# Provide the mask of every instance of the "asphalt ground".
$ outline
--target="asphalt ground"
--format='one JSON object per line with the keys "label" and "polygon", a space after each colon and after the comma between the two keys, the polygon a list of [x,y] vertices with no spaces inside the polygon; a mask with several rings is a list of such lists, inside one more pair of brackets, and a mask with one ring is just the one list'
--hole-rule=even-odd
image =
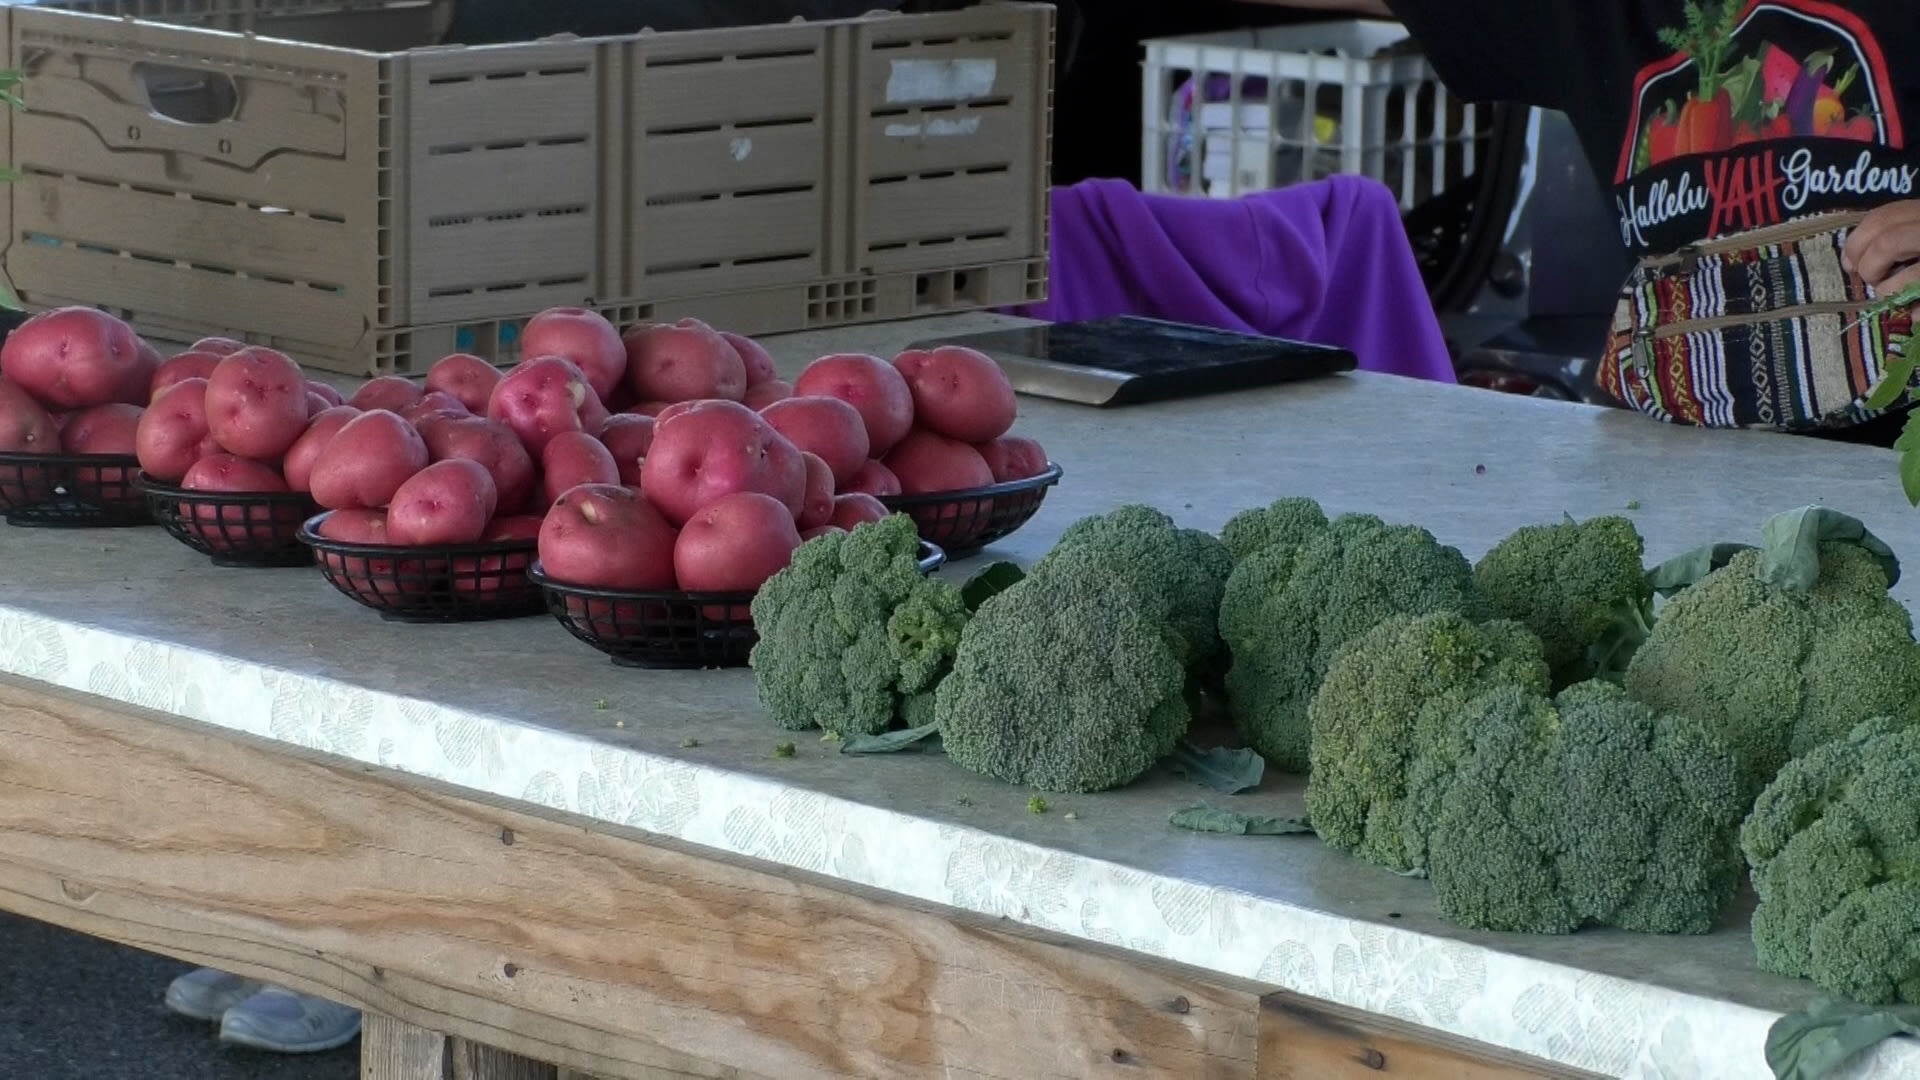
{"label": "asphalt ground", "polygon": [[173,1016],[161,1003],[168,982],[190,968],[180,962],[60,930],[40,923],[0,914],[0,1080],[357,1080],[358,1041],[325,1054],[292,1056],[266,1054],[218,1044],[214,1027]]}

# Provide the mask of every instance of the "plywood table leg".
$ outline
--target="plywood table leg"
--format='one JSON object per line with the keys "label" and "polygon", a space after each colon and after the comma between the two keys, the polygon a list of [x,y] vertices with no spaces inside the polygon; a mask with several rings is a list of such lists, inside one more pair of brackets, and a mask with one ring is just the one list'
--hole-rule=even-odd
{"label": "plywood table leg", "polygon": [[448,1039],[443,1035],[377,1014],[364,1013],[361,1039],[361,1080],[446,1080]]}

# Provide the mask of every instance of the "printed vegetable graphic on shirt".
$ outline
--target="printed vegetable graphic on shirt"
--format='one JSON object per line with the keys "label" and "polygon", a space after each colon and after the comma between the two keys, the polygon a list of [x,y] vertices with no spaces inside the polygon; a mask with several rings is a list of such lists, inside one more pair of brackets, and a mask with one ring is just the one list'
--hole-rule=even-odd
{"label": "printed vegetable graphic on shirt", "polygon": [[1660,33],[1662,43],[1692,57],[1699,74],[1699,85],[1681,109],[1678,136],[1674,149],[1675,156],[1715,152],[1732,147],[1734,134],[1732,94],[1725,84],[1733,33],[1741,14],[1741,6],[1728,2],[1705,9],[1694,0],[1689,0],[1684,8],[1685,24],[1683,29],[1664,28]]}

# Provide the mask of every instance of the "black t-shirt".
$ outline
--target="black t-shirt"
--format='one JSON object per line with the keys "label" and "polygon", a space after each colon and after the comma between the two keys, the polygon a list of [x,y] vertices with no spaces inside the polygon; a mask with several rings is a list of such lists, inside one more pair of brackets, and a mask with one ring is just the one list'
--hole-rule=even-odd
{"label": "black t-shirt", "polygon": [[1869,208],[1891,201],[1920,197],[1920,161],[1904,126],[1920,120],[1920,9],[1913,0],[1733,0],[1724,8],[1711,0],[1387,0],[1451,91],[1474,101],[1503,100],[1567,112],[1597,173],[1613,193],[1622,238],[1631,255],[1669,252],[1690,242],[1822,211]]}

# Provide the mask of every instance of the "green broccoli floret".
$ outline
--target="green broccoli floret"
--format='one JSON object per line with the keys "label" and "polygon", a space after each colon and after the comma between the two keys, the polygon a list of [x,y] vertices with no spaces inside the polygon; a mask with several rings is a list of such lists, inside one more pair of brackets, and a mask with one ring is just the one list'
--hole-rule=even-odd
{"label": "green broccoli floret", "polygon": [[1236,563],[1265,548],[1278,545],[1295,547],[1327,529],[1329,521],[1321,506],[1311,498],[1296,497],[1279,500],[1266,507],[1241,512],[1226,523],[1221,539]]}
{"label": "green broccoli floret", "polygon": [[1467,706],[1466,724],[1475,736],[1446,790],[1429,840],[1431,876],[1442,915],[1468,928],[1539,933],[1565,933],[1593,924],[1654,933],[1707,933],[1736,892],[1742,870],[1736,838],[1743,807],[1734,755],[1707,725],[1654,711],[1632,700],[1615,684],[1596,680],[1569,688],[1553,699],[1518,685],[1493,691]]}
{"label": "green broccoli floret", "polygon": [[837,736],[876,734],[887,730],[903,715],[914,712],[913,698],[930,692],[949,668],[968,614],[956,587],[924,577],[917,565],[919,542],[913,521],[905,515],[895,515],[844,534],[829,534],[802,545],[788,566],[764,584],[750,607],[759,640],[749,655],[760,700],[779,725],[790,730],[822,729]]}
{"label": "green broccoli floret", "polygon": [[1839,740],[1828,742],[1785,766],[1761,795],[1740,832],[1759,902],[1751,924],[1760,967],[1789,976],[1808,977],[1825,989],[1866,1004],[1920,1003],[1920,726],[1884,718],[1867,721]]}
{"label": "green broccoli floret", "polygon": [[1113,587],[1110,572],[1096,560],[1067,559],[1048,564],[982,604],[963,633],[953,668],[935,692],[935,712],[949,759],[970,771],[1052,792],[1090,792],[1118,787],[1138,778],[1169,753],[1187,728],[1185,646],[1155,603],[1134,589]]}
{"label": "green broccoli floret", "polygon": [[1457,549],[1441,544],[1428,530],[1414,526],[1392,526],[1371,515],[1343,515],[1300,545],[1270,544],[1235,564],[1223,595],[1219,626],[1233,658],[1225,684],[1231,710],[1243,737],[1276,767],[1297,774],[1310,768],[1308,707],[1337,648],[1396,614],[1460,613],[1473,621],[1485,621],[1493,612],[1473,581],[1471,566]]}
{"label": "green broccoli floret", "polygon": [[1806,588],[1787,578],[1788,553],[1779,549],[1745,549],[1667,602],[1658,622],[1627,668],[1624,684],[1632,696],[1660,710],[1691,716],[1720,730],[1741,760],[1743,789],[1749,798],[1758,794],[1788,760],[1843,735],[1870,717],[1920,718],[1920,644],[1915,643],[1909,611],[1890,596],[1885,558],[1856,543],[1830,542],[1796,545],[1793,560],[1808,565],[1812,584]]}
{"label": "green broccoli floret", "polygon": [[1169,623],[1185,644],[1183,656],[1189,668],[1199,666],[1220,651],[1217,624],[1221,595],[1233,562],[1222,541],[1202,531],[1179,528],[1171,518],[1150,506],[1125,505],[1105,514],[1082,519],[1065,530],[1055,547],[1032,568],[1037,573],[1066,562],[1084,563],[1117,581],[1126,581],[1136,588],[1150,616]]}
{"label": "green broccoli floret", "polygon": [[1522,527],[1488,552],[1475,567],[1475,579],[1500,616],[1522,623],[1540,637],[1557,686],[1568,686],[1597,676],[1616,677],[1646,636],[1653,620],[1653,590],[1643,565],[1644,542],[1631,520],[1611,515],[1584,521]]}
{"label": "green broccoli floret", "polygon": [[1339,649],[1309,709],[1312,731],[1310,782],[1305,795],[1314,829],[1328,844],[1400,873],[1423,872],[1427,863],[1427,838],[1457,761],[1472,745],[1465,704],[1493,690],[1510,685],[1544,695],[1551,680],[1538,638],[1517,623],[1503,621],[1475,624],[1455,612],[1417,616],[1395,615]]}

